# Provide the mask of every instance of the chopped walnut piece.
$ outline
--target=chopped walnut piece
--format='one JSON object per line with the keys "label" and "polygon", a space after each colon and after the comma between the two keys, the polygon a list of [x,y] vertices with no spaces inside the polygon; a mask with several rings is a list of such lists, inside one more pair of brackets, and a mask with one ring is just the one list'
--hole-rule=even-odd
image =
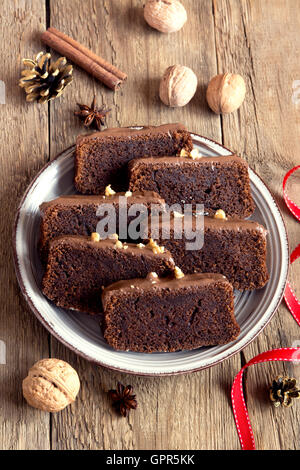
{"label": "chopped walnut piece", "polygon": [[185,151],[187,150],[183,148],[180,152],[180,157],[187,157],[189,155],[187,151]]}
{"label": "chopped walnut piece", "polygon": [[117,234],[115,233],[116,234],[111,234],[109,235],[109,239],[115,240],[119,240],[117,239],[119,238]]}
{"label": "chopped walnut piece", "polygon": [[111,185],[107,185],[109,186],[106,186],[105,191],[105,196],[110,196],[116,194],[116,193],[111,187]]}
{"label": "chopped walnut piece", "polygon": [[199,155],[199,150],[195,148],[190,152],[189,157],[191,157],[193,159],[201,158],[201,155]]}
{"label": "chopped walnut piece", "polygon": [[125,191],[125,197],[131,197],[133,193],[131,191],[127,191],[126,193]]}
{"label": "chopped walnut piece", "polygon": [[123,243],[121,241],[117,240],[114,246],[116,247],[114,248],[119,248],[119,249],[123,248]]}
{"label": "chopped walnut piece", "polygon": [[188,152],[184,149],[182,149],[180,153],[180,157],[188,157],[194,159],[192,160],[196,159],[201,158],[201,154],[200,156],[199,151],[197,148],[195,148]]}
{"label": "chopped walnut piece", "polygon": [[151,237],[148,244],[147,243],[147,248],[151,249],[154,254],[157,254],[164,253],[165,250],[163,246],[159,246],[156,241],[154,241]]}
{"label": "chopped walnut piece", "polygon": [[146,245],[142,244],[144,243],[140,243],[136,245],[138,246],[137,247],[141,249],[144,248],[145,248]]}
{"label": "chopped walnut piece", "polygon": [[176,218],[182,218],[185,216],[181,213],[176,211],[173,211],[173,216]]}
{"label": "chopped walnut piece", "polygon": [[221,209],[220,209],[216,211],[214,215],[214,218],[219,219],[221,219],[226,220],[227,218],[225,212]]}
{"label": "chopped walnut piece", "polygon": [[148,280],[153,284],[155,284],[157,282],[158,278],[158,276],[156,272],[152,272],[148,273],[148,274],[146,278]]}
{"label": "chopped walnut piece", "polygon": [[174,274],[176,279],[180,279],[184,277],[184,273],[182,271],[179,267],[175,266],[174,270]]}
{"label": "chopped walnut piece", "polygon": [[147,279],[153,280],[151,279],[155,278],[157,279],[158,278],[158,274],[155,272],[150,272],[149,274],[148,272]]}
{"label": "chopped walnut piece", "polygon": [[91,241],[95,242],[99,242],[100,240],[100,236],[97,232],[93,232],[91,235]]}

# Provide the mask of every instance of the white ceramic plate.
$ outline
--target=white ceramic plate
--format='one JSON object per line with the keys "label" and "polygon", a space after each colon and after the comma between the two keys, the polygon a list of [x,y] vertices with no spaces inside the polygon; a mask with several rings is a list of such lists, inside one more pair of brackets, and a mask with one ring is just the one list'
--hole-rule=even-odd
{"label": "white ceramic plate", "polygon": [[[287,277],[288,265],[288,243],[286,231],[280,211],[271,193],[256,173],[250,169],[251,188],[256,207],[255,214],[251,217],[262,224],[268,229],[268,253],[267,262],[271,279],[263,289],[251,292],[235,292],[235,310],[237,320],[241,328],[241,332],[237,340],[226,345],[202,348],[196,350],[171,353],[146,354],[126,352],[116,352],[107,345],[100,330],[98,319],[88,315],[64,310],[57,307],[45,298],[40,290],[42,270],[37,251],[40,218],[39,207],[41,203],[65,194],[72,194],[76,192],[73,184],[74,162],[73,156],[74,146],[62,153],[39,173],[27,190],[22,200],[17,214],[14,233],[15,263],[16,271],[21,290],[30,307],[46,328],[58,339],[75,352],[89,360],[109,368],[141,375],[169,375],[190,372],[209,367],[220,362],[238,352],[253,340],[268,323],[275,312],[282,298]],[[194,144],[206,156],[232,154],[229,150],[206,138],[193,134]]]}

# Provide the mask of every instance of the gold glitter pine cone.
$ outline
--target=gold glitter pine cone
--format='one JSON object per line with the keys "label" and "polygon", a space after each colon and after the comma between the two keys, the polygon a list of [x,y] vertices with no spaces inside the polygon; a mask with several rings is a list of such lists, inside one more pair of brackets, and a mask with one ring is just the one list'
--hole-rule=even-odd
{"label": "gold glitter pine cone", "polygon": [[67,85],[71,83],[73,69],[72,65],[68,64],[65,57],[61,57],[54,62],[50,63],[51,54],[41,52],[36,56],[35,60],[27,59],[23,59],[23,64],[29,68],[26,69],[21,72],[22,77],[19,82],[20,87],[24,88],[26,95],[26,101],[31,102],[36,100],[40,103],[45,103],[48,101],[60,96]]}

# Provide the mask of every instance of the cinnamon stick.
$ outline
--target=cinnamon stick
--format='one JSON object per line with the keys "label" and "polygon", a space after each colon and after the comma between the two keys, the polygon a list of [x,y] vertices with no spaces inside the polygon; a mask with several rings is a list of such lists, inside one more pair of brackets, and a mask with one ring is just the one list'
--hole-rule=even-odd
{"label": "cinnamon stick", "polygon": [[127,80],[127,75],[121,71],[116,67],[103,59],[87,48],[79,43],[77,41],[63,33],[54,28],[55,27],[50,27],[46,30],[54,34],[67,42],[84,54],[89,57],[97,63],[102,67],[123,81]]}
{"label": "cinnamon stick", "polygon": [[48,30],[43,33],[41,37],[43,42],[53,49],[65,56],[110,88],[114,90],[118,89],[123,82],[127,79],[127,75],[114,66],[95,54],[91,51],[63,33],[60,32],[54,28],[48,28]]}

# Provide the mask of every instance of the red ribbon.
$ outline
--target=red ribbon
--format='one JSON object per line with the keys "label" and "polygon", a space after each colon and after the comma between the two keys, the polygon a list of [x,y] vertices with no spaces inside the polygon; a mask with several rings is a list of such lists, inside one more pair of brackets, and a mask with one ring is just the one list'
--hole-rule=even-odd
{"label": "red ribbon", "polygon": [[287,182],[287,181],[292,174],[299,169],[300,169],[300,165],[298,165],[290,170],[285,176],[283,180],[283,195],[287,206],[292,213],[296,218],[299,222],[300,220],[300,207],[291,200],[287,194],[285,190]]}
{"label": "red ribbon", "polygon": [[243,450],[255,450],[255,442],[251,425],[247,409],[244,398],[242,381],[244,370],[251,365],[265,362],[276,361],[300,362],[300,348],[279,348],[273,350],[267,351],[256,356],[245,365],[236,376],[231,391],[231,396],[234,415],[237,429],[241,445]]}
{"label": "red ribbon", "polygon": [[[289,309],[294,318],[300,327],[300,303],[295,294],[293,290],[289,281],[287,281],[287,282],[284,294],[284,298]],[[291,264],[297,259],[300,257],[300,243],[294,250],[290,256],[290,260]]]}
{"label": "red ribbon", "polygon": [[[251,425],[247,409],[244,398],[243,389],[243,382],[242,382],[244,370],[251,365],[272,361],[279,361],[300,362],[300,348],[280,348],[267,351],[256,356],[245,365],[236,376],[231,389],[231,396],[234,416],[241,445],[243,450],[255,450],[255,442]],[[291,287],[290,283],[288,280],[284,294],[284,298],[291,313],[300,327],[300,303]],[[300,165],[290,170],[285,176],[283,182],[283,193],[286,204],[289,209],[299,222],[300,220],[300,207],[290,199],[285,190],[288,178],[297,170],[300,169]],[[300,257],[300,243],[294,250],[290,257],[291,264]]]}
{"label": "red ribbon", "polygon": [[[300,303],[295,294],[293,290],[289,281],[287,283],[284,294],[284,298],[289,309],[294,318],[300,327]],[[286,185],[289,178],[294,172],[300,169],[300,164],[290,170],[285,176],[283,182],[283,191],[284,199],[288,208],[298,221],[300,221],[300,207],[292,201],[289,197],[286,192]],[[291,265],[294,261],[300,257],[300,243],[292,253],[290,257],[290,261]]]}

